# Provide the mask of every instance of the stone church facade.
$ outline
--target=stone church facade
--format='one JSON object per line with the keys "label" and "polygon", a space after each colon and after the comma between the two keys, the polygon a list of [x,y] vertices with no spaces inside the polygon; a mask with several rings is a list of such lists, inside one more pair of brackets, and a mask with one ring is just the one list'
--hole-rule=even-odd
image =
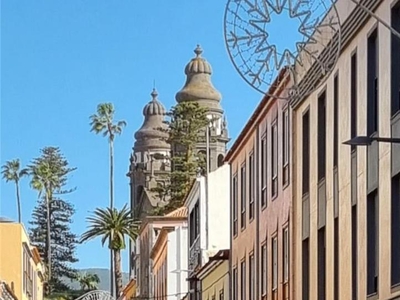
{"label": "stone church facade", "polygon": [[[151,190],[159,184],[163,184],[167,175],[172,170],[169,158],[172,154],[171,145],[166,142],[167,134],[159,128],[166,129],[165,119],[167,111],[163,104],[159,101],[157,91],[153,89],[150,102],[146,104],[143,110],[144,122],[134,136],[135,140],[131,156],[128,175],[130,186],[130,198],[132,211],[141,219],[145,218],[155,207],[165,205],[169,199],[162,199]],[[198,45],[195,50],[195,57],[191,59],[185,68],[186,81],[183,87],[175,96],[177,103],[188,101],[196,102],[200,105],[207,108],[210,121],[209,134],[209,172],[213,171],[223,164],[227,149],[229,138],[226,119],[221,104],[222,95],[213,85],[211,80],[212,68],[208,61],[201,56],[203,51]],[[131,245],[130,275],[135,278],[143,268],[151,268],[151,266],[140,266],[140,245]],[[197,144],[197,151],[206,154],[207,148],[206,138]],[[207,135],[205,130],[201,134]]]}

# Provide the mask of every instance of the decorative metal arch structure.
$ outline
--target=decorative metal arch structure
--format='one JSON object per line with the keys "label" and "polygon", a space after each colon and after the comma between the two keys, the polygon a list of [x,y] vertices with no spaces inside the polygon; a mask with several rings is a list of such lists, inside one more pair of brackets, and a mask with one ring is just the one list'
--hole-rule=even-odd
{"label": "decorative metal arch structure", "polygon": [[112,296],[108,291],[98,290],[93,290],[83,295],[76,299],[77,300],[116,300]]}
{"label": "decorative metal arch structure", "polygon": [[[341,45],[341,29],[339,15],[333,0],[228,0],[225,11],[224,26],[224,32],[226,47],[232,63],[242,78],[255,89],[263,94],[268,94],[273,86],[281,86],[278,76],[284,68],[288,69],[291,79],[291,84],[286,88],[287,92],[280,95],[269,95],[278,98],[286,99],[292,96],[305,96],[319,87],[333,70],[339,57]],[[319,76],[316,81],[300,87],[299,83],[307,72],[313,66],[317,67]]]}

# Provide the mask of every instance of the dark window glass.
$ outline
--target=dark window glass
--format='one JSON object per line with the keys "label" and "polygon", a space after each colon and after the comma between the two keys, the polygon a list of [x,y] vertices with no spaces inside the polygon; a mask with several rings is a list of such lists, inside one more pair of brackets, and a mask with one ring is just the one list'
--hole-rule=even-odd
{"label": "dark window glass", "polygon": [[[399,57],[400,49],[400,39],[392,33],[391,38],[391,91],[392,115],[396,114],[400,109],[400,61]],[[400,1],[391,9],[391,24],[392,28],[399,32],[400,32]]]}
{"label": "dark window glass", "polygon": [[334,298],[335,300],[339,300],[339,220],[337,216],[334,220]]}
{"label": "dark window glass", "polygon": [[233,234],[234,236],[237,235],[238,231],[238,179],[237,175],[234,175],[233,180],[232,194],[233,204]]}
{"label": "dark window glass", "polygon": [[308,111],[303,115],[302,142],[303,143],[302,152],[303,163],[302,170],[302,189],[303,195],[309,192],[309,184],[310,156],[310,132],[309,115],[309,111]]}
{"label": "dark window glass", "polygon": [[400,175],[395,176],[397,177],[392,178],[392,187],[391,210],[391,270],[391,285],[393,286],[400,285]]}
{"label": "dark window glass", "polygon": [[246,300],[246,265],[245,261],[242,261],[241,264],[241,300]]}
{"label": "dark window glass", "polygon": [[255,210],[254,199],[255,195],[254,194],[254,181],[255,183],[254,176],[254,172],[255,168],[254,161],[254,157],[253,152],[249,157],[249,202],[249,218],[251,221],[254,217]]}
{"label": "dark window glass", "polygon": [[318,230],[318,300],[325,300],[326,298],[326,252],[325,231],[325,227],[322,227],[322,228]]}
{"label": "dark window glass", "polygon": [[266,135],[262,138],[261,143],[261,183],[262,187],[261,200],[261,206],[264,207],[267,205],[267,139]]}
{"label": "dark window glass", "polygon": [[357,205],[353,205],[352,208],[352,231],[351,229],[352,235],[352,299],[357,300],[357,291],[358,283],[357,268],[358,246],[357,238],[358,236],[358,229],[357,222],[358,224],[357,209]]}
{"label": "dark window glass", "polygon": [[275,197],[278,193],[278,138],[277,121],[274,121],[271,128],[271,141],[272,145],[271,149],[272,153],[271,154],[271,172],[272,176],[271,181],[272,197]]}
{"label": "dark window glass", "polygon": [[289,181],[289,129],[289,110],[288,108],[283,111],[282,118],[282,127],[283,131],[282,146],[283,156],[282,154],[283,159],[282,164],[283,162],[283,170],[282,174],[283,178],[283,185],[286,185]]}
{"label": "dark window glass", "polygon": [[[351,119],[351,138],[354,138],[357,134],[357,98],[358,93],[357,88],[357,53],[354,53],[351,57],[351,64],[350,85],[351,109],[350,113]],[[352,149],[355,149],[355,146],[352,146]]]}
{"label": "dark window glass", "polygon": [[255,298],[255,279],[254,281],[255,274],[255,270],[254,257],[252,254],[249,258],[249,298],[250,300],[254,300]]}
{"label": "dark window glass", "polygon": [[283,282],[286,283],[288,282],[289,276],[289,232],[288,228],[285,228],[283,231]]}
{"label": "dark window glass", "polygon": [[326,170],[326,92],[323,92],[318,99],[318,180],[325,178]]}
{"label": "dark window glass", "polygon": [[378,190],[374,190],[376,191],[370,193],[367,198],[367,295],[370,295],[378,293],[378,275],[379,267],[378,256],[379,242],[378,231],[379,233],[378,226],[379,219],[378,216]]}
{"label": "dark window glass", "polygon": [[379,70],[378,65],[378,46],[379,48],[377,29],[368,37],[368,42],[367,81],[367,116],[368,114],[367,123],[367,127],[368,135],[372,135],[374,133],[378,131],[378,86],[378,74]]}
{"label": "dark window glass", "polygon": [[266,295],[267,291],[267,246],[265,243],[261,248],[261,292],[263,296]]}
{"label": "dark window glass", "polygon": [[334,132],[334,167],[336,167],[338,162],[338,112],[339,100],[338,96],[339,90],[339,75],[337,74],[334,79],[334,94],[333,98],[334,112],[334,126],[333,124]]}
{"label": "dark window glass", "polygon": [[277,237],[274,237],[272,240],[272,265],[273,269],[272,274],[272,290],[275,291],[277,290],[278,286],[278,244]]}
{"label": "dark window glass", "polygon": [[309,290],[310,286],[309,282],[310,278],[309,267],[309,240],[308,238],[304,240],[303,239],[302,246],[302,299],[307,300],[309,300]]}
{"label": "dark window glass", "polygon": [[238,300],[238,272],[237,268],[234,268],[232,274],[232,284],[233,284],[232,288],[233,296],[233,300]]}
{"label": "dark window glass", "polygon": [[245,228],[246,224],[246,166],[244,163],[241,168],[241,228]]}

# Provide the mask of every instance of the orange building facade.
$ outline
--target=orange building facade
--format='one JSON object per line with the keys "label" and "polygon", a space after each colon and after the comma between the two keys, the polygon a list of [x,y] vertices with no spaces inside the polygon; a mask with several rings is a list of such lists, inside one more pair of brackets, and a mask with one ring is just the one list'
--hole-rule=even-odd
{"label": "orange building facade", "polygon": [[[290,256],[292,224],[291,217],[292,190],[291,185],[291,143],[290,122],[291,112],[287,101],[265,96],[260,103],[230,150],[226,158],[231,166],[231,258],[230,263],[232,300],[278,299],[293,299],[291,288],[291,269]],[[283,70],[279,75],[276,81],[281,83],[267,94],[283,95],[282,87],[290,82],[287,71]]]}

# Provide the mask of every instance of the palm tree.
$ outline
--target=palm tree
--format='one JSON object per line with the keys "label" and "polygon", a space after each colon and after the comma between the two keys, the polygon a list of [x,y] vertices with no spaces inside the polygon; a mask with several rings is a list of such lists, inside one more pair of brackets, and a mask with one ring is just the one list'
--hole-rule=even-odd
{"label": "palm tree", "polygon": [[47,220],[47,229],[46,227],[47,235],[46,247],[47,249],[47,269],[48,280],[51,281],[51,269],[52,265],[51,252],[51,219],[50,205],[53,198],[53,191],[61,186],[57,174],[53,170],[49,162],[45,161],[40,161],[39,163],[34,165],[30,166],[30,172],[32,177],[30,183],[32,188],[38,191],[39,195],[39,198],[44,194],[46,206]]}
{"label": "palm tree", "polygon": [[108,243],[108,248],[113,252],[114,256],[116,296],[118,298],[122,289],[121,255],[121,250],[126,249],[125,238],[127,237],[134,240],[138,237],[139,222],[134,219],[131,215],[131,211],[125,205],[120,211],[115,208],[97,208],[91,216],[87,217],[87,220],[90,224],[87,231],[82,234],[80,242],[85,242],[100,236],[103,247],[106,242]]}
{"label": "palm tree", "polygon": [[22,222],[21,207],[19,184],[20,179],[28,175],[28,169],[24,168],[20,170],[20,163],[19,159],[13,159],[15,160],[7,161],[5,165],[2,166],[2,172],[3,178],[7,181],[5,182],[14,181],[16,188],[17,209],[18,211],[18,222],[20,223]]}
{"label": "palm tree", "polygon": [[113,193],[113,175],[114,161],[113,144],[116,134],[120,135],[124,126],[126,126],[126,122],[122,120],[114,123],[114,115],[115,111],[112,103],[103,103],[98,105],[97,110],[97,114],[90,116],[91,122],[91,131],[93,131],[97,134],[102,133],[103,137],[108,137],[109,144],[110,164],[110,206],[112,209],[114,204]]}
{"label": "palm tree", "polygon": [[88,273],[84,272],[85,273],[81,273],[77,274],[76,280],[78,281],[81,287],[81,290],[93,290],[97,289],[100,280],[97,274]]}
{"label": "palm tree", "polygon": [[[114,158],[114,143],[115,135],[120,135],[122,132],[122,128],[126,126],[126,122],[122,120],[114,123],[114,115],[115,111],[114,107],[112,103],[102,103],[97,106],[97,114],[90,115],[91,123],[91,131],[93,131],[97,134],[102,133],[103,137],[108,137],[109,146],[109,150],[110,176],[110,208],[113,208],[114,204],[114,184],[113,180]],[[111,277],[110,290],[111,293],[114,297],[114,289],[113,285],[114,281],[113,274],[113,268],[114,270],[112,252],[111,250],[110,255],[110,279]]]}

